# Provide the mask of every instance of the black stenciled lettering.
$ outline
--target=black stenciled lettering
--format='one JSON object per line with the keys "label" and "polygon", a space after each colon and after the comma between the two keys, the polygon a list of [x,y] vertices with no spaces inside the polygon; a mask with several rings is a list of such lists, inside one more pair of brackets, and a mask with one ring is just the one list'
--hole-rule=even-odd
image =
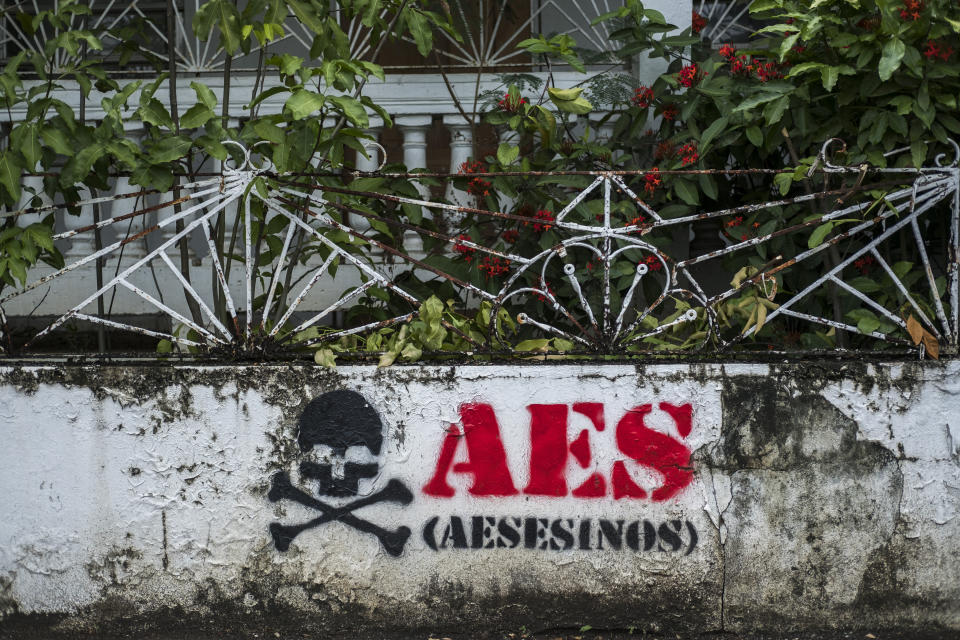
{"label": "black stenciled lettering", "polygon": [[435,528],[440,518],[436,516],[426,522],[423,529],[423,539],[429,548],[434,551],[438,551],[435,534]]}
{"label": "black stenciled lettering", "polygon": [[580,523],[578,539],[579,537],[579,550],[590,550],[591,523],[591,519],[583,519]]}
{"label": "black stenciled lettering", "polygon": [[652,550],[657,541],[657,533],[656,528],[653,523],[645,519],[643,523],[644,529],[644,546],[643,550],[646,552]]}
{"label": "black stenciled lettering", "polygon": [[498,537],[495,545],[499,548],[516,548],[520,542],[521,538],[519,531],[522,522],[520,518],[510,518],[504,517],[499,519],[497,526]]}
{"label": "black stenciled lettering", "polygon": [[480,549],[483,545],[483,524],[484,516],[473,516],[471,519],[471,549]]}
{"label": "black stenciled lettering", "polygon": [[[553,550],[568,550],[574,547],[574,540],[573,529],[574,523],[573,519],[556,519],[551,524],[550,530],[552,537],[550,541],[550,548]],[[565,522],[569,528],[562,527]],[[562,546],[556,541],[562,541]]]}
{"label": "black stenciled lettering", "polygon": [[627,526],[625,534],[625,542],[628,548],[634,551],[639,551],[640,549],[639,533],[640,523],[639,521],[632,521]]}
{"label": "black stenciled lettering", "polygon": [[657,531],[659,539],[671,548],[665,549],[662,545],[658,545],[658,550],[665,552],[667,551],[674,552],[680,549],[682,545],[682,541],[679,535],[682,525],[681,521],[677,520],[673,520],[660,524]]}
{"label": "black stenciled lettering", "polygon": [[464,549],[468,548],[467,540],[465,530],[461,518],[457,516],[450,516],[450,524],[446,527],[439,547],[442,548],[447,548],[447,542],[452,541],[452,548],[459,549]]}
{"label": "black stenciled lettering", "polygon": [[524,523],[524,546],[528,549],[536,549],[534,548],[547,549],[546,535],[548,530],[549,520],[541,518],[527,517]]}
{"label": "black stenciled lettering", "polygon": [[619,550],[622,548],[624,520],[618,520],[615,527],[613,522],[604,519],[600,519],[597,546],[598,550],[603,549],[603,541],[605,537],[609,544],[611,550]]}
{"label": "black stenciled lettering", "polygon": [[697,544],[698,540],[698,535],[696,529],[693,524],[689,521],[686,522],[688,531],[689,531],[691,540],[687,551],[684,555],[689,555],[693,551]]}

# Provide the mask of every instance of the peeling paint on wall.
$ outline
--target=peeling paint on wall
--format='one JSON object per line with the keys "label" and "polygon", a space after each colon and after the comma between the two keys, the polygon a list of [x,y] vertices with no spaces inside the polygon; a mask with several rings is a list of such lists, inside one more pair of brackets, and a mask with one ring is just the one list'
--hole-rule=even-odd
{"label": "peeling paint on wall", "polygon": [[813,365],[499,366],[322,369],[296,365],[224,367],[28,366],[0,370],[2,514],[0,522],[0,623],[53,613],[60,628],[107,625],[121,614],[156,620],[172,611],[212,622],[224,616],[282,617],[322,629],[358,629],[383,623],[435,630],[470,623],[695,630],[916,624],[960,630],[960,560],[952,550],[960,530],[960,365],[936,364]]}

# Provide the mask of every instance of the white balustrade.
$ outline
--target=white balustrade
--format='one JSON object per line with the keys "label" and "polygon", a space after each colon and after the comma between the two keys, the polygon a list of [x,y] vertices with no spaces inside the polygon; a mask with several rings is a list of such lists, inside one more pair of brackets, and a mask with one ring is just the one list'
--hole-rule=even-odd
{"label": "white balustrade", "polygon": [[[443,122],[450,130],[450,173],[460,173],[465,165],[473,155],[473,146],[471,126],[460,115],[444,115]],[[447,186],[446,198],[452,202],[461,206],[472,206],[476,200],[468,193],[455,187],[451,184]]]}

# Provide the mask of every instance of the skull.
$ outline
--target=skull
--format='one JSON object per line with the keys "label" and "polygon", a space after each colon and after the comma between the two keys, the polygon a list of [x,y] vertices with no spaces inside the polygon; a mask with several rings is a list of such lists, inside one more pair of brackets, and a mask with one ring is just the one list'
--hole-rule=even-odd
{"label": "skull", "polygon": [[337,390],[322,394],[308,403],[298,422],[298,442],[301,450],[312,458],[299,464],[301,477],[317,481],[319,495],[337,497],[357,496],[359,480],[377,477],[379,470],[379,457],[383,442],[382,423],[379,416],[361,394],[348,390]]}

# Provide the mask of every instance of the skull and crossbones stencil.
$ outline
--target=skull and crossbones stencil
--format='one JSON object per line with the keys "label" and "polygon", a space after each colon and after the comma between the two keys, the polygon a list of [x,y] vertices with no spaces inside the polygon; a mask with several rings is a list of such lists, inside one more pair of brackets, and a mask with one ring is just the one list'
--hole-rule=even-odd
{"label": "skull and crossbones stencil", "polygon": [[296,537],[305,531],[336,521],[376,537],[386,552],[393,556],[400,556],[412,531],[404,525],[394,530],[386,529],[354,514],[364,507],[380,503],[408,504],[414,499],[409,489],[399,479],[391,479],[379,490],[364,496],[359,495],[360,481],[379,478],[383,443],[383,424],[378,414],[361,394],[348,390],[337,390],[322,394],[308,403],[298,421],[298,443],[304,458],[299,465],[299,478],[315,482],[317,497],[293,484],[287,472],[278,472],[272,478],[268,497],[271,502],[289,500],[318,511],[320,515],[306,522],[288,525],[278,522],[271,523],[269,529],[277,550],[285,552]]}

